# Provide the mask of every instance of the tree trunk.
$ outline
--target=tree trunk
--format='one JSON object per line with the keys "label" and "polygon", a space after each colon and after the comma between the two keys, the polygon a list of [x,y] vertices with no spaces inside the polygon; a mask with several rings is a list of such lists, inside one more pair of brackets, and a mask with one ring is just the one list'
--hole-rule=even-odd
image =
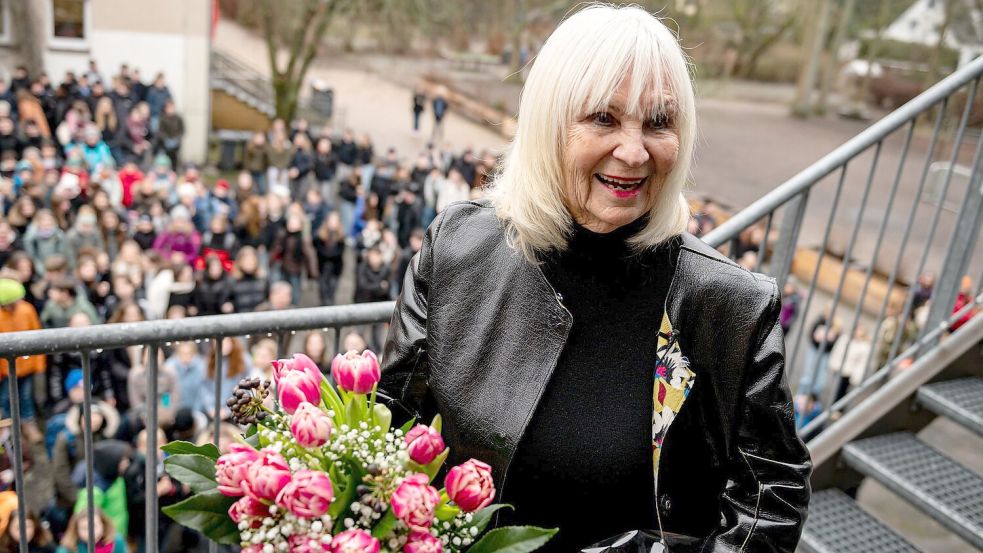
{"label": "tree trunk", "polygon": [[944,41],[945,35],[952,21],[953,13],[953,7],[950,0],[943,0],[940,4],[943,14],[943,20],[938,30],[938,37],[929,56],[929,65],[925,79],[924,86],[926,89],[936,82],[938,75],[941,58],[941,52],[944,46]]}
{"label": "tree trunk", "polygon": [[828,97],[833,83],[836,78],[839,62],[839,50],[845,36],[850,20],[853,15],[855,0],[846,0],[844,5],[841,11],[836,30],[830,45],[830,53],[828,66],[824,72],[818,101],[815,107],[815,113],[818,115],[824,115],[828,107]]}
{"label": "tree trunk", "polygon": [[796,95],[792,109],[793,115],[804,118],[809,116],[812,111],[812,98],[826,35],[830,9],[830,0],[822,0],[819,6],[819,16],[815,25],[809,27],[807,39],[804,43],[804,51],[808,52],[806,61],[800,73]]}
{"label": "tree trunk", "polygon": [[525,26],[525,0],[512,0],[512,5],[513,9],[510,36],[512,49],[510,63],[510,72],[507,81],[521,83],[523,79],[521,74],[522,68],[520,52],[522,48],[522,36]]}

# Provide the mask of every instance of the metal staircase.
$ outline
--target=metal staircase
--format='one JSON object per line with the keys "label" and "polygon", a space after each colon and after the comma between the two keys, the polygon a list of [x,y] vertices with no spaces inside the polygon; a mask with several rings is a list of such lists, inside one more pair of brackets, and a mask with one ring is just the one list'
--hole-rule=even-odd
{"label": "metal staircase", "polygon": [[275,102],[273,90],[268,78],[245,64],[224,53],[213,49],[211,53],[211,59],[210,84],[213,89],[218,89],[271,118],[275,116]]}
{"label": "metal staircase", "polygon": [[[966,431],[960,446],[975,447],[983,458],[983,312],[958,325],[964,316],[978,311],[983,298],[983,254],[979,238],[983,214],[983,101],[978,100],[983,61],[981,56],[884,118],[733,217],[703,239],[715,247],[725,247],[748,229],[764,230],[756,268],[775,277],[781,287],[794,272],[809,289],[799,304],[806,307],[787,335],[786,371],[793,391],[812,374],[822,374],[819,355],[801,356],[813,346],[806,331],[821,310],[846,320],[843,329],[849,344],[858,325],[873,327],[873,343],[861,384],[837,400],[832,395],[838,375],[830,375],[821,397],[822,413],[803,428],[815,467],[812,482],[814,493],[799,550],[808,553],[860,553],[983,550],[983,474],[950,457],[950,451],[933,444],[934,420],[942,417]],[[921,315],[923,323],[914,340],[883,330],[915,318],[914,278],[928,270],[939,276],[930,303]],[[928,523],[908,524],[897,516],[900,501],[938,524],[942,539],[930,539],[911,529]],[[856,502],[857,492],[864,481],[879,483],[878,500]],[[898,159],[895,173],[884,180],[877,171],[884,157]],[[959,289],[973,296],[971,303],[954,314],[952,307]],[[874,351],[884,336],[886,362],[874,362]],[[941,178],[926,185],[930,167],[943,167]],[[955,166],[970,167],[968,178],[952,179]],[[877,302],[866,296],[878,285],[884,298]],[[919,149],[925,160],[913,164],[908,158]],[[848,176],[847,168],[870,168]],[[814,266],[802,267],[802,259],[816,260]],[[875,285],[874,274],[888,275]],[[967,291],[964,274],[974,280]]]}

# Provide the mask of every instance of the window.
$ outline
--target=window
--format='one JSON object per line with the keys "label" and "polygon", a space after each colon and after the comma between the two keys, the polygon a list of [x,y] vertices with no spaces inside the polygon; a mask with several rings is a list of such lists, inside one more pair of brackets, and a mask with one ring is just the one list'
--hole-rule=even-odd
{"label": "window", "polygon": [[91,11],[91,0],[51,0],[48,25],[49,33],[49,45],[56,48],[79,49],[87,48],[90,35]]}

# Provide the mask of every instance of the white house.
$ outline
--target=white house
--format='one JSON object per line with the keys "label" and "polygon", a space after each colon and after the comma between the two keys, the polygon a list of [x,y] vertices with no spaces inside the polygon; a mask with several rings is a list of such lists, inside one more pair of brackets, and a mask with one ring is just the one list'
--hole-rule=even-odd
{"label": "white house", "polygon": [[[0,0],[0,73],[7,79],[13,68],[21,63],[16,40],[23,36],[33,36],[41,55],[43,67],[55,84],[60,83],[65,71],[72,70],[78,75],[86,72],[90,59],[95,60],[103,77],[109,79],[125,64],[140,71],[142,81],[149,84],[158,72],[163,73],[179,112],[184,119],[186,130],[181,159],[200,162],[205,160],[210,118],[209,60],[212,5],[211,0]],[[12,2],[22,2],[35,29],[32,33],[13,32]]]}
{"label": "white house", "polygon": [[[917,0],[885,29],[883,36],[889,40],[933,46],[938,42],[939,30],[944,20],[943,0]],[[959,53],[959,67],[983,53],[983,13],[976,9],[973,2],[965,0],[951,0],[952,8],[958,10],[957,17],[953,17],[943,39],[943,44]]]}

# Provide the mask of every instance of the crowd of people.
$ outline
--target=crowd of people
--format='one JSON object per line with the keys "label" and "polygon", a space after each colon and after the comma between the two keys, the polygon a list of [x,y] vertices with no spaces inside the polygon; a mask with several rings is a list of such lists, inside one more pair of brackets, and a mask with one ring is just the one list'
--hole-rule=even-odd
{"label": "crowd of people", "polygon": [[[124,66],[108,81],[93,60],[85,73],[68,72],[55,88],[46,74],[18,67],[9,81],[0,82],[0,332],[7,332],[282,309],[299,306],[389,300],[395,298],[411,256],[422,247],[424,229],[449,203],[474,197],[486,183],[497,159],[468,150],[453,152],[430,146],[417,153],[375,149],[371,136],[311,128],[306,121],[274,121],[268,131],[256,133],[244,148],[241,171],[228,178],[206,177],[198,166],[179,159],[183,124],[162,74],[146,85],[136,70]],[[278,345],[270,338],[225,338],[217,356],[210,341],[172,344],[159,348],[158,428],[147,429],[146,348],[139,346],[90,352],[96,537],[88,537],[82,407],[84,390],[80,352],[19,358],[13,377],[6,361],[0,361],[0,431],[10,440],[9,378],[14,378],[19,395],[27,474],[33,491],[27,498],[30,551],[91,551],[119,553],[144,550],[143,491],[146,462],[144,443],[148,431],[157,431],[159,445],[171,440],[210,441],[214,418],[228,421],[228,408],[213,399],[216,384],[226,398],[242,377],[270,377]],[[0,553],[16,551],[18,538],[9,446],[0,463]],[[160,515],[159,540],[164,551],[205,547],[201,537]],[[345,334],[342,349],[381,349],[385,328],[379,324]],[[325,368],[333,353],[323,332],[315,331],[300,337],[302,350]],[[158,470],[157,489],[162,507],[188,497],[188,489]],[[342,272],[354,276],[354,291],[338,289]],[[227,423],[225,440],[239,431]]]}

